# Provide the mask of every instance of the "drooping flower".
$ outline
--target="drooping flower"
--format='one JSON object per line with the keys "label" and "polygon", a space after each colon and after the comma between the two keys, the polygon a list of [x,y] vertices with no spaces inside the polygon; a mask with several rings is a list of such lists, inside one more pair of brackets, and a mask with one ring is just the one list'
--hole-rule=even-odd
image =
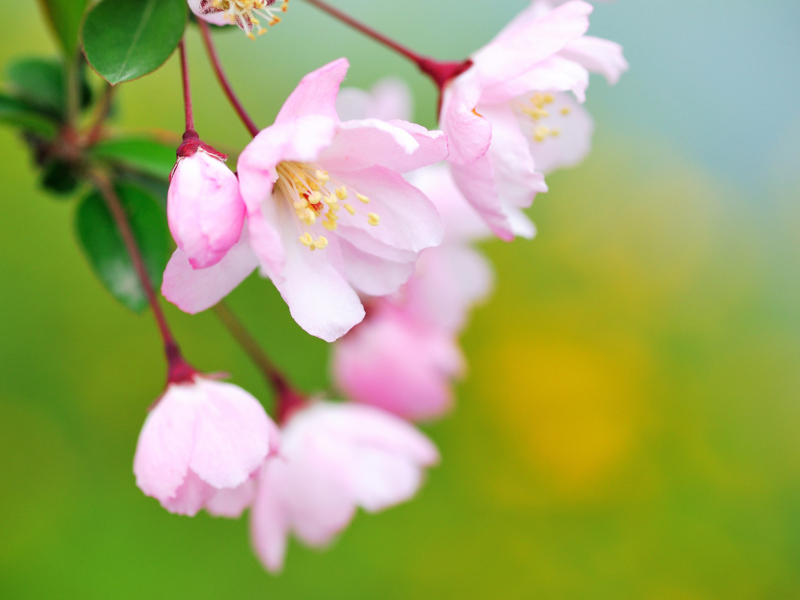
{"label": "drooping flower", "polygon": [[183,250],[177,250],[166,269],[162,291],[167,298],[186,312],[195,313],[214,305],[241,282],[256,266],[275,283],[298,324],[313,335],[332,342],[364,318],[364,310],[357,292],[374,296],[394,293],[412,275],[419,252],[441,242],[444,227],[433,203],[400,174],[445,159],[448,141],[442,132],[432,132],[408,122],[371,119],[340,122],[335,109],[336,95],[349,66],[342,58],[306,76],[282,107],[274,125],[260,132],[240,156],[238,167],[241,194],[246,206],[247,224],[240,240],[219,263],[207,269],[192,269]]}
{"label": "drooping flower", "polygon": [[205,507],[214,507],[216,514],[232,514],[236,512],[231,499],[245,489],[266,458],[277,451],[279,436],[277,428],[256,399],[238,386],[195,375],[189,381],[171,384],[147,417],[138,441],[134,462],[134,471],[138,487],[147,495],[157,498],[169,512],[192,516]]}
{"label": "drooping flower", "polygon": [[282,429],[281,455],[265,461],[257,485],[256,498],[251,510],[251,532],[257,554],[269,571],[280,571],[283,565],[288,537],[292,532],[305,544],[316,547],[325,546],[350,523],[359,507],[369,512],[377,512],[408,500],[414,496],[422,483],[424,468],[438,463],[438,453],[434,445],[411,425],[375,408],[353,404],[317,402],[294,411]]}
{"label": "drooping flower", "polygon": [[445,238],[441,246],[424,251],[417,265],[416,273],[398,294],[370,300],[367,318],[334,345],[332,368],[336,383],[346,396],[357,402],[374,405],[408,419],[425,420],[440,416],[452,405],[452,381],[464,373],[465,364],[457,339],[472,306],[487,296],[492,286],[491,268],[484,257],[469,244],[488,235],[489,231],[455,186],[446,167],[438,165],[413,173],[410,178],[437,206],[446,224]]}
{"label": "drooping flower", "polygon": [[236,25],[252,39],[268,31],[263,25],[274,26],[282,20],[278,13],[286,13],[288,9],[288,0],[188,0],[189,7],[196,16],[215,25]]}
{"label": "drooping flower", "polygon": [[205,268],[218,263],[240,238],[245,216],[245,205],[239,193],[239,185],[236,177],[224,163],[227,157],[200,141],[195,134],[182,144],[178,151],[178,159],[171,176],[167,208],[169,227],[178,247],[182,250],[193,268]]}
{"label": "drooping flower", "polygon": [[516,235],[532,237],[535,229],[521,209],[530,205],[536,193],[547,191],[542,174],[547,170],[575,164],[588,150],[592,127],[591,120],[564,92],[570,92],[580,104],[584,101],[589,71],[603,73],[612,85],[627,68],[620,45],[586,35],[592,6],[580,0],[571,0],[549,11],[551,5],[535,2],[518,16],[487,45],[471,57],[472,66],[449,83],[444,90],[440,124],[449,137],[451,169],[459,188],[499,237],[510,241]]}

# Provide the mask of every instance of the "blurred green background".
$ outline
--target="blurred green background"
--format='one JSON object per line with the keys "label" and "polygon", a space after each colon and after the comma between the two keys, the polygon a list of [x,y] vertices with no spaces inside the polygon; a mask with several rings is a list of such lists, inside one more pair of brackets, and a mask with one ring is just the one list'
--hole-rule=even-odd
{"label": "blurred green background", "polygon": [[[72,236],[74,203],[55,201],[40,191],[24,145],[9,129],[0,130],[0,274],[0,599],[268,598],[303,599],[511,598],[693,600],[800,599],[800,105],[800,5],[797,1],[621,0],[596,9],[591,32],[623,43],[632,68],[615,89],[596,79],[587,102],[598,123],[594,152],[582,167],[550,176],[551,192],[538,198],[531,212],[540,232],[536,241],[485,245],[496,265],[498,285],[493,300],[477,311],[463,340],[472,373],[458,388],[459,404],[452,417],[427,428],[445,457],[416,501],[376,516],[361,515],[328,552],[291,546],[285,573],[274,578],[263,571],[248,547],[247,522],[171,516],[136,489],[130,465],[146,407],[161,391],[164,370],[151,316],[134,317],[113,300],[94,278]],[[402,60],[294,0],[284,23],[254,43],[235,31],[218,34],[220,51],[238,90],[260,124],[267,124],[302,74],[344,54],[353,63],[347,84],[366,87],[389,73],[404,77],[416,90],[419,122],[433,126],[434,95],[430,85]],[[457,59],[483,43],[527,3],[521,0],[499,2],[336,0],[336,4],[425,53]],[[252,277],[230,298],[233,306],[284,368],[309,392],[327,388],[327,346],[300,331],[269,282]],[[204,370],[224,371],[269,404],[269,393],[257,373],[211,315],[189,316],[168,310],[189,359]],[[174,58],[160,72],[120,89],[120,128],[181,130],[182,118],[177,64]],[[248,138],[222,98],[193,30],[190,34],[198,129],[206,140],[236,149]],[[0,24],[0,64],[22,54],[48,55],[55,51],[33,2],[0,0],[7,10]]]}

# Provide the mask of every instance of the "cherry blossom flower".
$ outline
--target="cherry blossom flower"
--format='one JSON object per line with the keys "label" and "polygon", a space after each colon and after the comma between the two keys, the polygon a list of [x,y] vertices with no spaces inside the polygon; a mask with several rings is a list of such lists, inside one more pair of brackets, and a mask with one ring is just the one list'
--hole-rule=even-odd
{"label": "cherry blossom flower", "polygon": [[188,0],[189,7],[196,16],[214,25],[236,25],[252,39],[268,31],[264,26],[262,19],[269,26],[274,26],[282,20],[278,13],[286,13],[288,9],[288,0]]}
{"label": "cherry blossom flower", "polygon": [[530,205],[536,193],[547,190],[538,160],[548,169],[571,165],[579,161],[588,149],[592,126],[589,118],[574,102],[561,92],[570,92],[580,104],[584,101],[590,71],[602,73],[612,85],[627,68],[620,46],[612,42],[584,35],[588,28],[592,6],[580,0],[573,0],[550,10],[550,5],[535,2],[520,14],[486,46],[471,56],[472,66],[449,83],[444,91],[440,123],[449,136],[451,168],[459,188],[499,237],[508,241],[515,236],[533,237],[534,227],[522,210]]}
{"label": "cherry blossom flower", "polygon": [[446,167],[437,165],[412,174],[411,179],[437,206],[445,221],[446,233],[442,246],[424,251],[417,265],[417,272],[397,295],[370,300],[368,317],[334,345],[332,368],[337,386],[352,400],[376,406],[408,419],[425,420],[440,416],[452,405],[452,380],[464,374],[465,364],[456,337],[464,325],[470,308],[488,295],[492,285],[491,269],[484,257],[470,246],[471,242],[486,237],[490,233],[480,218],[458,192]]}
{"label": "cherry blossom flower", "polygon": [[417,492],[423,480],[423,469],[438,463],[439,456],[435,446],[411,425],[385,412],[363,405],[317,402],[296,411],[282,428],[281,455],[265,462],[258,481],[256,498],[251,511],[251,529],[254,546],[266,568],[274,572],[282,570],[289,533],[293,533],[305,544],[316,547],[325,546],[350,523],[359,507],[369,512],[377,512],[411,499]]}
{"label": "cherry blossom flower", "polygon": [[237,386],[196,375],[188,382],[171,384],[147,417],[138,441],[134,462],[137,485],[146,495],[156,497],[169,512],[192,516],[205,507],[211,507],[218,514],[235,515],[237,498],[249,485],[250,478],[255,474],[269,455],[277,452],[279,436],[277,428],[256,398]]}
{"label": "cherry blossom flower", "polygon": [[276,285],[297,323],[308,332],[329,342],[339,338],[363,318],[365,313],[357,293],[378,296],[396,292],[411,275],[420,251],[441,243],[444,226],[432,202],[400,174],[445,159],[448,141],[442,132],[432,132],[408,122],[368,119],[340,122],[335,109],[336,95],[349,66],[342,58],[306,76],[285,103],[273,125],[259,133],[241,154],[238,167],[241,194],[246,206],[247,224],[239,241],[218,264],[206,269],[192,269],[185,252],[178,248],[166,269],[162,291],[167,298],[186,312],[195,313],[209,308],[230,292],[256,267]]}
{"label": "cherry blossom flower", "polygon": [[178,160],[172,174],[168,196],[167,210],[169,226],[177,245],[185,254],[193,268],[203,268],[211,266],[220,261],[240,237],[245,215],[245,207],[240,195],[238,179],[223,162],[227,157],[196,139],[191,139],[180,146]]}

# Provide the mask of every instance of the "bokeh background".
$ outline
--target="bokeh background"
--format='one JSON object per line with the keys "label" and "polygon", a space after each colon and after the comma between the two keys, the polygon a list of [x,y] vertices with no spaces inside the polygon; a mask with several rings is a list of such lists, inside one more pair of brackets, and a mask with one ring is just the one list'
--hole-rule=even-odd
{"label": "bokeh background", "polygon": [[[145,409],[160,392],[164,372],[156,330],[149,315],[136,317],[117,304],[95,280],[73,238],[74,202],[55,201],[40,191],[23,142],[5,128],[0,133],[0,595],[8,599],[238,598],[315,599],[501,598],[683,600],[800,599],[800,34],[800,4],[795,0],[620,0],[597,6],[591,32],[623,43],[632,69],[615,88],[594,80],[587,104],[598,122],[593,154],[582,167],[550,176],[551,192],[538,197],[531,213],[540,231],[537,240],[484,246],[496,265],[498,286],[492,301],[477,311],[463,340],[471,367],[452,417],[426,427],[445,457],[415,501],[377,516],[361,515],[328,552],[291,545],[286,571],[277,578],[264,573],[249,549],[246,521],[172,517],[136,489],[130,468]],[[427,81],[394,55],[295,0],[284,23],[254,44],[235,31],[218,35],[220,51],[236,86],[259,123],[267,124],[302,74],[344,54],[352,61],[348,85],[367,87],[389,73],[405,78],[415,89],[418,121],[433,126],[434,93]],[[423,52],[458,59],[485,42],[527,2],[336,0],[336,4]],[[270,282],[253,277],[231,296],[232,305],[283,367],[309,392],[327,388],[328,348],[296,327]],[[270,405],[270,395],[257,373],[211,315],[192,317],[168,310],[188,357],[201,369],[226,371]],[[160,72],[120,89],[120,128],[181,130],[182,118],[177,64],[173,58]],[[236,149],[248,138],[218,91],[194,30],[190,35],[198,126],[207,140]],[[49,55],[55,51],[33,2],[1,0],[0,63],[23,54]]]}

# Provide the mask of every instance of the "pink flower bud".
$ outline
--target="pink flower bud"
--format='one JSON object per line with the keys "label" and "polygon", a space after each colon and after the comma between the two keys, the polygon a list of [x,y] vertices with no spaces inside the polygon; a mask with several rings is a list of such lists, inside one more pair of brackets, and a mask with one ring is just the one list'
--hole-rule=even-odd
{"label": "pink flower bud", "polygon": [[187,256],[192,267],[196,269],[210,267],[219,262],[239,239],[245,219],[245,207],[240,195],[238,179],[219,157],[199,146],[190,155],[179,158],[172,176],[168,197],[168,219],[171,232],[178,246]]}
{"label": "pink flower bud", "polygon": [[140,435],[134,460],[134,471],[139,488],[147,495],[157,498],[169,512],[193,516],[203,508],[209,508],[216,514],[235,514],[243,509],[243,504],[239,499],[247,496],[250,478],[260,467],[267,456],[277,451],[279,435],[277,428],[256,398],[237,386],[196,375],[191,383],[171,384],[147,418]]}

